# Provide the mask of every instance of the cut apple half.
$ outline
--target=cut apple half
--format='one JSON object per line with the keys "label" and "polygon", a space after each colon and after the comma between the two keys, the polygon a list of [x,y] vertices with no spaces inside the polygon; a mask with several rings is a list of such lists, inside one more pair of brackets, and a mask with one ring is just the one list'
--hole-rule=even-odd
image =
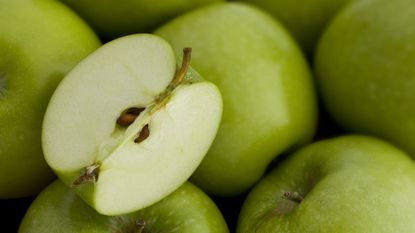
{"label": "cut apple half", "polygon": [[202,160],[214,139],[220,122],[222,111],[222,101],[220,93],[215,85],[205,81],[189,66],[191,49],[185,48],[181,68],[177,64],[175,55],[170,45],[159,37],[148,34],[138,34],[120,38],[106,44],[78,64],[62,81],[55,92],[50,102],[44,119],[42,141],[46,161],[64,183],[70,186],[90,205],[100,213],[106,215],[116,215],[131,212],[149,206],[170,194],[188,179]]}

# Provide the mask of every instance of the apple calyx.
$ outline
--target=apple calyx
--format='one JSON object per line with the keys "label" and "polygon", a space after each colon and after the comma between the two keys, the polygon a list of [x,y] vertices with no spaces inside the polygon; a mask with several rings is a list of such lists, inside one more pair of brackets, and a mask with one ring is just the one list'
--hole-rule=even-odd
{"label": "apple calyx", "polygon": [[95,183],[98,179],[99,171],[101,164],[98,162],[95,163],[85,168],[84,171],[80,177],[75,180],[72,184],[72,187],[76,187],[83,184],[91,182]]}
{"label": "apple calyx", "polygon": [[109,230],[113,233],[143,233],[148,231],[144,231],[146,227],[146,223],[144,219],[140,218],[136,220],[133,219],[128,217],[119,216],[114,218],[114,222],[109,224]]}
{"label": "apple calyx", "polygon": [[137,219],[139,220],[135,221],[135,225],[137,226],[137,231],[136,229],[135,233],[143,233],[144,231],[145,225],[146,227],[146,222],[142,219]]}
{"label": "apple calyx", "polygon": [[298,203],[298,204],[302,202],[304,198],[302,195],[297,192],[287,191],[286,191],[282,194],[281,198],[285,199]]}

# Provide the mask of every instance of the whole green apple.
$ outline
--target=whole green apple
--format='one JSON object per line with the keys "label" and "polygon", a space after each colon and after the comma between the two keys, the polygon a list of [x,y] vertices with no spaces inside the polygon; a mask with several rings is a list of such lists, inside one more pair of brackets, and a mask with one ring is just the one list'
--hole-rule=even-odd
{"label": "whole green apple", "polygon": [[110,217],[99,214],[85,203],[70,189],[58,180],[54,182],[43,191],[34,201],[27,212],[19,228],[20,233],[105,233],[159,233],[163,232],[174,233],[229,233],[226,224],[220,212],[213,202],[208,196],[195,186],[190,183],[185,183],[181,187],[164,199],[157,203],[145,209],[130,214]]}
{"label": "whole green apple", "polygon": [[214,142],[208,153],[191,180],[207,192],[219,195],[235,195],[245,191],[260,179],[269,163],[283,151],[309,141],[313,135],[316,123],[316,102],[311,77],[308,67],[299,49],[287,32],[273,18],[256,8],[240,3],[222,3],[200,8],[181,16],[158,29],[155,33],[167,39],[178,53],[185,45],[194,48],[192,65],[204,78],[216,84],[222,93],[224,104],[222,122]]}
{"label": "whole green apple", "polygon": [[398,0],[394,1],[382,0],[367,0],[365,1],[357,1],[345,8],[333,21],[321,39],[316,56],[316,69],[318,82],[322,98],[327,108],[336,121],[347,130],[354,132],[375,135],[396,144],[415,158],[415,31],[412,26],[415,22],[415,0]]}
{"label": "whole green apple", "polygon": [[397,232],[408,233],[415,232],[415,223],[412,218],[415,214],[415,167],[413,162],[408,156],[398,149],[387,143],[377,139],[365,136],[344,136],[336,138],[317,142],[297,152],[269,173],[249,194],[241,210],[237,232],[242,233],[337,233],[386,233]]}
{"label": "whole green apple", "polygon": [[35,1],[27,0],[15,0],[11,1],[1,0],[0,5],[0,141],[0,198],[15,198],[34,194],[38,192],[53,179],[53,175],[43,157],[41,146],[41,128],[43,115],[50,97],[58,83],[69,70],[83,58],[101,44],[91,29],[75,14],[60,3],[52,0]]}
{"label": "whole green apple", "polygon": [[301,46],[307,54],[312,54],[319,38],[324,30],[326,26],[339,10],[341,10],[346,3],[351,0],[302,0],[298,1],[288,0],[235,0],[249,3],[260,7],[270,13],[284,24]]}
{"label": "whole green apple", "polygon": [[60,0],[72,8],[77,12],[102,36],[107,39],[113,39],[125,35],[142,32],[148,32],[152,30],[156,27],[174,17],[192,9],[211,3],[225,1],[223,0],[159,0],[155,1],[149,0],[123,0],[122,3],[117,0]]}

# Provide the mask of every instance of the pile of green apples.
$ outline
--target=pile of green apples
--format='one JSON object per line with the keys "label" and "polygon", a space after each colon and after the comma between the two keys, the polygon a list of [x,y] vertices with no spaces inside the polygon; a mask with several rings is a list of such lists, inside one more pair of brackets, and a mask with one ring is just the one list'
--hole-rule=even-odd
{"label": "pile of green apples", "polygon": [[[2,232],[39,233],[388,233],[415,233],[415,92],[415,0],[409,0],[142,0],[0,0],[0,204]],[[24,208],[24,214],[14,214],[17,200],[31,200]]]}

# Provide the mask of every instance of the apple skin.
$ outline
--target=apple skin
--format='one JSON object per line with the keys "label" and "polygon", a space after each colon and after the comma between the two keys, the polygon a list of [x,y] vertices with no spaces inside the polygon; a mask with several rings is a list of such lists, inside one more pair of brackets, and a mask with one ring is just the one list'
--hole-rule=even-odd
{"label": "apple skin", "polygon": [[[261,180],[248,196],[241,210],[238,226],[237,233],[295,233],[299,232],[316,233],[366,233],[415,232],[415,223],[413,219],[415,212],[415,167],[413,162],[404,152],[381,140],[365,136],[350,135],[317,142],[302,149],[291,156]],[[284,191],[297,191],[305,198],[298,204],[281,197]]]}
{"label": "apple skin", "polygon": [[140,211],[126,215],[111,217],[100,215],[85,203],[71,190],[60,181],[58,179],[45,189],[32,204],[26,214],[19,228],[19,233],[38,233],[47,232],[52,233],[56,232],[63,233],[78,233],[139,232],[122,230],[127,228],[126,224],[130,223],[135,220],[141,219],[146,222],[146,227],[144,232],[149,233],[165,232],[196,233],[229,233],[227,226],[220,212],[212,200],[197,187],[188,182],[184,184],[177,190],[161,201]]}
{"label": "apple skin", "polygon": [[313,85],[308,67],[299,49],[284,28],[271,17],[258,9],[242,3],[222,3],[200,8],[181,16],[158,29],[155,33],[169,41],[178,53],[183,46],[193,47],[192,66],[207,80],[216,84],[220,89],[224,102],[222,120],[217,136],[208,153],[192,177],[192,181],[208,193],[223,196],[237,195],[249,189],[263,174],[268,164],[283,151],[307,142],[313,137],[316,124],[316,105]]}
{"label": "apple skin", "polygon": [[0,108],[0,198],[16,198],[36,194],[48,184],[54,176],[43,157],[41,146],[41,128],[43,115],[50,97],[59,82],[69,70],[88,54],[101,45],[93,31],[76,15],[60,3],[48,0],[40,1],[14,0],[0,2]]}
{"label": "apple skin", "polygon": [[174,17],[192,9],[211,3],[225,1],[223,0],[159,0],[155,1],[149,0],[124,0],[121,5],[118,0],[60,0],[72,8],[77,12],[103,37],[107,39],[112,39],[133,33],[148,32],[152,30],[156,27]]}
{"label": "apple skin", "polygon": [[412,26],[415,22],[415,2],[411,0],[398,0],[394,1],[382,0],[367,0],[365,1],[357,1],[345,8],[333,21],[321,39],[317,52],[315,65],[318,83],[322,98],[328,110],[335,120],[345,129],[351,132],[369,134],[388,140],[406,151],[415,158],[415,34]]}
{"label": "apple skin", "polygon": [[252,4],[260,7],[268,12],[285,25],[307,54],[311,55],[316,45],[319,38],[323,32],[326,26],[335,15],[339,11],[351,0],[305,0],[301,1],[283,0],[237,0]]}

